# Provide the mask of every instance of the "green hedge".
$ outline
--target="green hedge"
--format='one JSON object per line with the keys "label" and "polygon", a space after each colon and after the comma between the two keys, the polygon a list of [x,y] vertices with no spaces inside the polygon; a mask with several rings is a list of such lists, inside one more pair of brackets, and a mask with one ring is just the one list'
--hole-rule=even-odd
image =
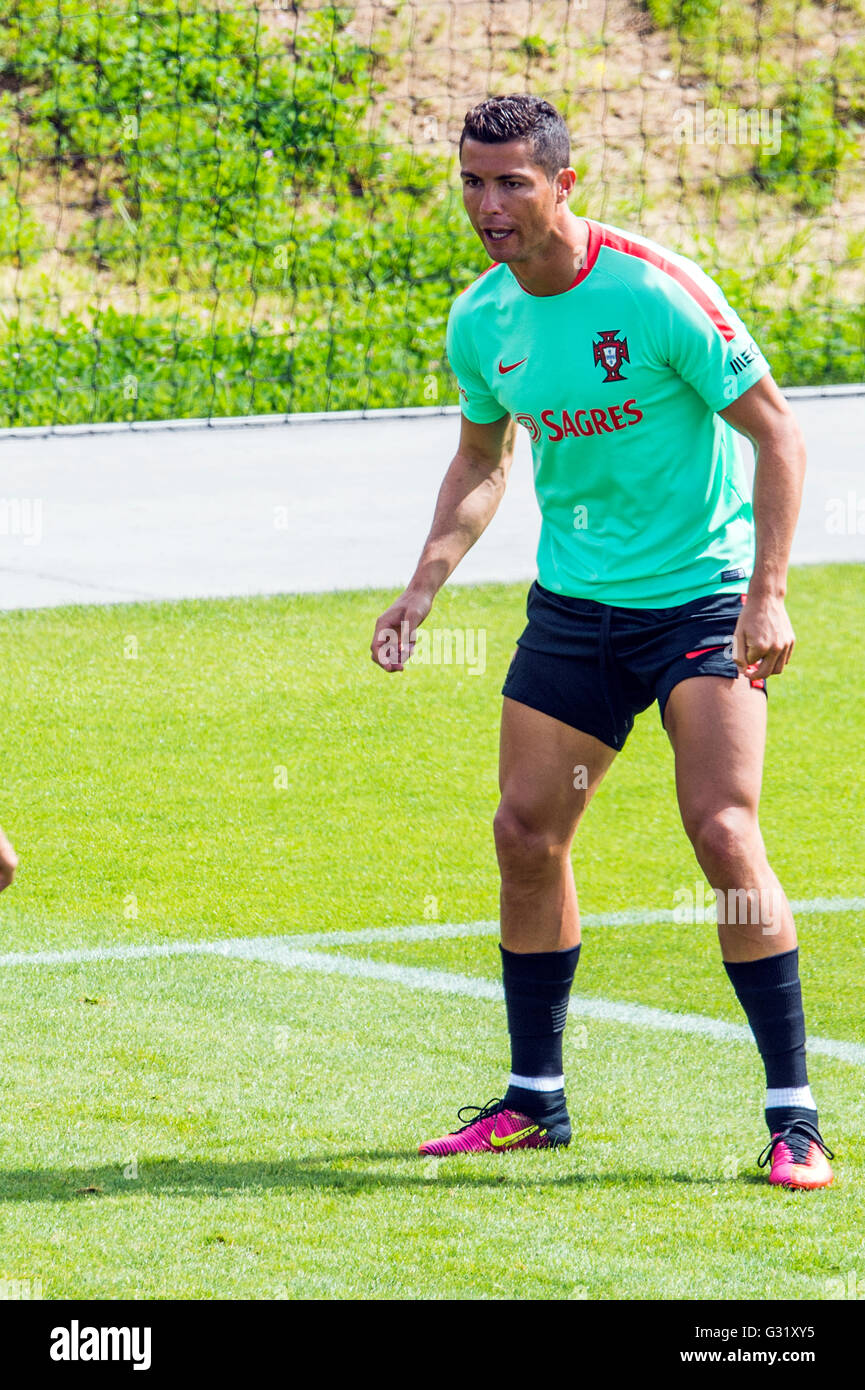
{"label": "green hedge", "polygon": [[[0,273],[7,288],[0,312],[0,423],[7,425],[376,407],[452,401],[456,394],[444,360],[444,327],[451,298],[487,261],[465,219],[449,164],[387,136],[388,104],[374,121],[372,98],[383,95],[374,54],[351,33],[348,8],[308,11],[295,29],[266,29],[254,10],[228,12],[189,0],[83,7],[81,0],[0,0]],[[860,300],[845,301],[820,266],[785,291],[781,266],[774,275],[722,274],[721,279],[747,312],[782,381],[850,381],[863,377],[863,312]],[[859,114],[815,73],[813,82],[779,86],[787,117],[780,152],[756,151],[754,168],[742,176],[759,196],[817,209],[825,207],[857,147],[849,126]],[[717,0],[649,5],[656,24],[677,24],[684,40],[718,27]],[[608,220],[633,221],[646,198],[623,187]],[[707,268],[725,261],[710,235],[705,242]],[[64,215],[59,233],[52,199],[62,179]]]}

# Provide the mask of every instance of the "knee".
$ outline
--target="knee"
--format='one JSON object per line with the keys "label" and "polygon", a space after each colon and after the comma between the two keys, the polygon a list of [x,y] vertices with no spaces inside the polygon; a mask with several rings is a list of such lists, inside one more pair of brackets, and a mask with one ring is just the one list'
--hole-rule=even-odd
{"label": "knee", "polygon": [[685,827],[700,863],[722,869],[741,864],[743,858],[748,858],[755,843],[759,838],[756,816],[748,807],[728,806],[718,809],[704,810],[693,814],[685,820]]}
{"label": "knee", "polygon": [[494,819],[494,832],[497,855],[502,873],[520,876],[540,876],[560,870],[562,860],[568,855],[568,843],[554,829],[539,823],[529,814],[506,802],[501,802]]}

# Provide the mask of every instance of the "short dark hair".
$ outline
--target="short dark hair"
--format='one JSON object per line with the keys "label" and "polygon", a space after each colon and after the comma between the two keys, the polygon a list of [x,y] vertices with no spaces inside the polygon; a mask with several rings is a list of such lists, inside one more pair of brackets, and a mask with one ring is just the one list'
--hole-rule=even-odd
{"label": "short dark hair", "polygon": [[532,161],[541,167],[551,184],[559,171],[570,165],[570,142],[568,129],[562,116],[549,102],[529,94],[510,94],[486,99],[467,112],[459,144],[460,156],[466,137],[491,145],[524,138],[529,145]]}

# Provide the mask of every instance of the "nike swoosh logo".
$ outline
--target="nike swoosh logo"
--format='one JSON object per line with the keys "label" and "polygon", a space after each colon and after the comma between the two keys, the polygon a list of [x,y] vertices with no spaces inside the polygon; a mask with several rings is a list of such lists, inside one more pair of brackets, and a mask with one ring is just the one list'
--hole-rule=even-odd
{"label": "nike swoosh logo", "polygon": [[529,359],[525,358],[517,362],[505,366],[500,358],[498,370],[502,375],[525,363]]}
{"label": "nike swoosh logo", "polygon": [[704,653],[723,649],[726,644],[722,644],[718,646],[711,646],[686,653],[686,658],[691,659],[695,658]]}
{"label": "nike swoosh logo", "polygon": [[536,1123],[521,1130],[502,1137],[497,1136],[494,1130],[490,1135],[490,1143],[493,1148],[504,1148],[512,1146],[522,1139],[526,1138],[537,1132],[539,1127]]}

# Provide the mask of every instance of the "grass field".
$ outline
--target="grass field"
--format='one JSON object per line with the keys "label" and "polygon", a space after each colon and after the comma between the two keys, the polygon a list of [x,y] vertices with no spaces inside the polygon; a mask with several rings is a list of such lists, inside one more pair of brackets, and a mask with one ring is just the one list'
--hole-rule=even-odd
{"label": "grass field", "polygon": [[[773,862],[792,900],[859,900],[859,906],[800,912],[807,1022],[812,1035],[860,1045],[850,1060],[815,1052],[809,1066],[825,1135],[837,1154],[835,1189],[810,1195],[770,1191],[754,1162],[763,1143],[762,1070],[751,1042],[660,1027],[670,1012],[741,1024],[710,925],[587,925],[565,1053],[576,1139],[570,1150],[439,1161],[418,1158],[417,1140],[452,1127],[457,1106],[500,1095],[508,1059],[494,934],[448,934],[444,926],[494,921],[498,887],[490,824],[495,805],[498,690],[524,616],[522,586],[446,590],[429,623],[486,631],[486,672],[428,664],[388,678],[368,661],[372,622],[392,595],[376,593],[4,613],[0,623],[5,695],[2,822],[22,857],[18,882],[0,900],[2,940],[0,1191],[0,1277],[40,1281],[45,1298],[826,1298],[834,1279],[854,1271],[865,1288],[862,1109],[865,1030],[862,1025],[865,702],[858,660],[865,567],[839,566],[795,570],[788,602],[799,642],[792,667],[773,682],[762,824]],[[581,828],[573,858],[586,915],[667,908],[700,878],[675,810],[670,752],[654,709],[641,718]],[[604,1000],[665,1012],[611,1015]]]}

